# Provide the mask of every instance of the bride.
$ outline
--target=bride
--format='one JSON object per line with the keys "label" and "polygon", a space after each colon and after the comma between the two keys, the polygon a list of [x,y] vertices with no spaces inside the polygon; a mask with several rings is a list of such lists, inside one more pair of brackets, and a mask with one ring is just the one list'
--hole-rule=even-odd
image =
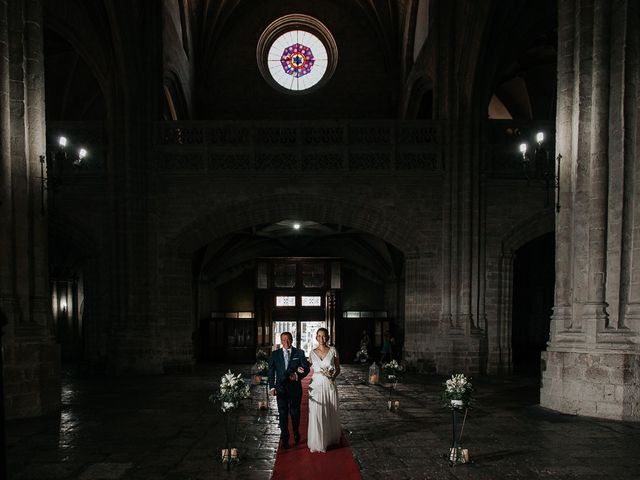
{"label": "bride", "polygon": [[309,415],[307,444],[310,452],[326,452],[327,446],[339,444],[341,433],[338,408],[338,398],[336,386],[334,380],[340,372],[339,358],[335,347],[328,347],[329,334],[327,328],[319,328],[315,336],[319,346],[311,351],[310,356],[314,373],[309,388]]}

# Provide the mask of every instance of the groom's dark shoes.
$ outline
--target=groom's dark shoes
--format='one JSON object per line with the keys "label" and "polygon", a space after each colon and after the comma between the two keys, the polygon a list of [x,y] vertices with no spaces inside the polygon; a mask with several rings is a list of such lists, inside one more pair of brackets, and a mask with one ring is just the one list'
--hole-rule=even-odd
{"label": "groom's dark shoes", "polygon": [[296,433],[295,435],[294,433],[294,440],[296,445],[300,443],[300,433]]}
{"label": "groom's dark shoes", "polygon": [[281,437],[280,442],[282,448],[285,449],[289,449],[290,447],[288,438]]}

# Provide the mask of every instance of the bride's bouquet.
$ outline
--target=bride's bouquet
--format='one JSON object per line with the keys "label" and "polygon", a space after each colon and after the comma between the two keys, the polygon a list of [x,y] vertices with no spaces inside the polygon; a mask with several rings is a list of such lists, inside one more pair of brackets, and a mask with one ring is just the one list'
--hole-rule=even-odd
{"label": "bride's bouquet", "polygon": [[322,367],[319,372],[321,374],[326,377],[329,381],[331,388],[335,390],[335,381],[336,371],[335,366],[331,365],[327,367]]}
{"label": "bride's bouquet", "polygon": [[330,366],[321,368],[320,373],[332,381],[334,380],[336,370],[334,366]]}

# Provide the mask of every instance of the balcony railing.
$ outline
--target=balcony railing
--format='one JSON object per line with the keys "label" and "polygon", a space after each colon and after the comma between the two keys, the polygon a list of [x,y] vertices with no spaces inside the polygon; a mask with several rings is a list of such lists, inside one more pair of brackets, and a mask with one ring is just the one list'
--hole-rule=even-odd
{"label": "balcony railing", "polygon": [[164,122],[156,124],[154,142],[156,169],[161,172],[242,172],[263,173],[322,172],[405,173],[410,176],[417,173],[432,174],[443,171],[442,145],[442,130],[436,122],[356,121],[266,122]]}

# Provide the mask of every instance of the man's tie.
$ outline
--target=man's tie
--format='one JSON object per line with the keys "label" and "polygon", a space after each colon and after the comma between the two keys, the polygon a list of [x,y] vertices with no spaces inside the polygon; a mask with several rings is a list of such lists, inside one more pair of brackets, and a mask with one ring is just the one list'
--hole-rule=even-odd
{"label": "man's tie", "polygon": [[285,349],[284,352],[285,370],[289,369],[288,368],[289,360],[289,354],[290,356],[289,350]]}

